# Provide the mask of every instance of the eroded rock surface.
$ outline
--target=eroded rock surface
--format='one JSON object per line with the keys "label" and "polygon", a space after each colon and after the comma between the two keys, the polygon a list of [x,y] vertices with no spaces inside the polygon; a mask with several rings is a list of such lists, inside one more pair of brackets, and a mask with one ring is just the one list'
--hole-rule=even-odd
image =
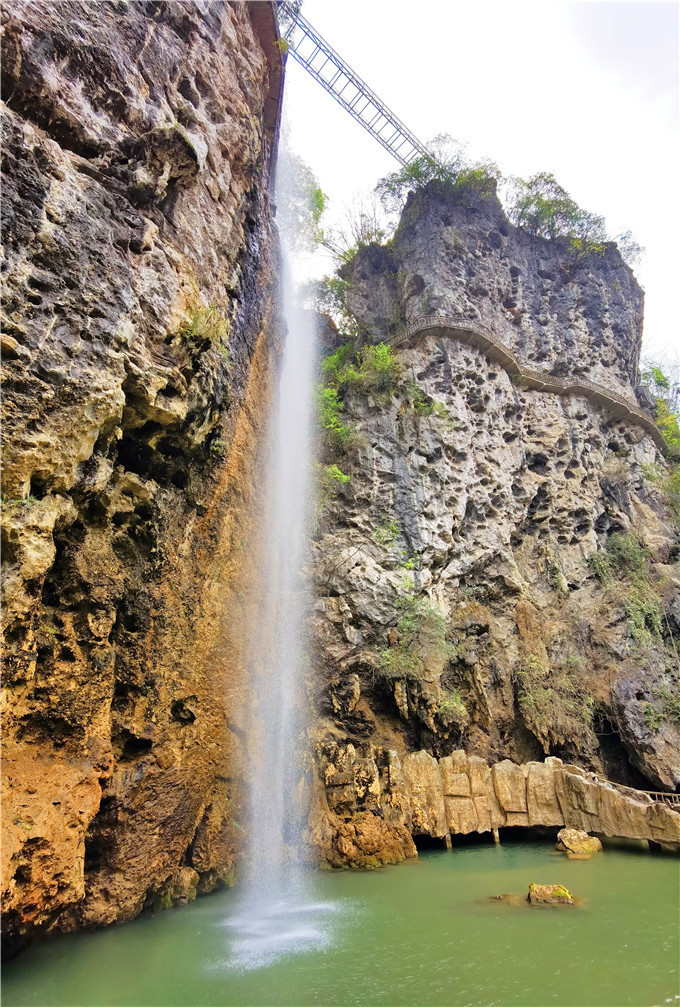
{"label": "eroded rock surface", "polygon": [[[675,790],[680,784],[680,726],[672,696],[677,695],[678,528],[663,485],[668,470],[654,440],[638,425],[621,420],[586,398],[526,388],[480,350],[444,330],[424,333],[396,347],[402,375],[387,393],[363,390],[358,382],[342,387],[342,422],[351,430],[350,449],[328,454],[350,477],[326,504],[315,543],[316,596],[315,630],[322,678],[316,739],[380,747],[397,753],[405,769],[418,765],[418,818],[464,824],[476,814],[491,823],[500,815],[518,825],[537,824],[544,806],[551,825],[561,824],[561,813],[554,793],[542,793],[546,757],[555,756],[633,788]],[[587,377],[637,402],[642,293],[614,245],[602,255],[574,261],[566,244],[531,237],[508,223],[495,197],[466,197],[432,184],[411,198],[391,246],[363,248],[343,271],[361,342],[388,340],[413,318],[436,312],[482,323],[513,349],[519,363],[550,375]],[[456,768],[448,771],[444,807],[429,801],[425,755],[442,761],[459,748],[482,761],[470,793]],[[436,657],[413,629],[425,604],[444,621],[445,634]],[[514,782],[523,762],[533,784],[526,800]],[[384,659],[419,646],[420,666]],[[404,637],[404,612],[411,621],[411,638]],[[589,830],[590,810],[583,808],[583,828]]]}
{"label": "eroded rock surface", "polygon": [[471,193],[456,196],[444,184],[432,183],[409,197],[395,239],[389,250],[372,246],[359,254],[353,266],[348,302],[363,331],[375,342],[418,316],[441,313],[483,323],[530,368],[539,368],[557,376],[579,375],[628,393],[638,378],[638,362],[643,303],[642,292],[614,244],[609,244],[604,255],[577,259],[566,238],[553,241],[537,239],[509,223],[497,198]]}
{"label": "eroded rock surface", "polygon": [[37,933],[129,919],[146,907],[184,901],[231,878],[239,840],[232,821],[240,799],[238,695],[243,686],[244,626],[256,572],[252,549],[258,524],[257,454],[269,398],[276,334],[271,303],[275,283],[268,187],[282,74],[271,4],[101,2],[60,4],[18,1],[3,8],[4,184],[3,461],[4,721],[3,912],[10,950]]}
{"label": "eroded rock surface", "polygon": [[[583,770],[551,757],[543,763],[518,765],[506,760],[489,767],[480,758],[458,750],[438,760],[423,751],[408,754],[402,761],[396,752],[338,744],[323,750],[317,763],[319,788],[311,811],[308,837],[319,860],[332,866],[375,866],[399,861],[415,854],[415,847],[403,838],[428,836],[437,839],[508,827],[561,826],[558,846],[574,853],[591,853],[602,848],[599,838],[588,835],[589,831],[610,837],[649,840],[670,850],[680,851],[680,813],[636,791],[616,787]],[[531,818],[522,808],[531,808]]]}

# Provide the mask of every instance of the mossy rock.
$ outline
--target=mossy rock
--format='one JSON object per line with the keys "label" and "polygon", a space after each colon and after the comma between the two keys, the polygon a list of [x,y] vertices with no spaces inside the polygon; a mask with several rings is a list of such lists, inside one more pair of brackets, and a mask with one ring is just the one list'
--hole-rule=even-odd
{"label": "mossy rock", "polygon": [[561,885],[542,885],[530,883],[527,899],[531,904],[574,904],[574,898],[567,888]]}
{"label": "mossy rock", "polygon": [[587,856],[602,850],[602,843],[597,837],[591,836],[586,832],[577,829],[563,828],[558,834],[557,838],[556,849],[562,852],[578,856]]}

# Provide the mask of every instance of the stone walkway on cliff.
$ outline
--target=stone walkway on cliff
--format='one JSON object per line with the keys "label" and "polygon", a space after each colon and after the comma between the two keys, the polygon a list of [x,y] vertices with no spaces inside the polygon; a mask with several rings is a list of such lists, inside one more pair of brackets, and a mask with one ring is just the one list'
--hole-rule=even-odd
{"label": "stone walkway on cliff", "polygon": [[478,349],[506,370],[510,376],[524,387],[540,391],[545,391],[560,395],[581,396],[606,409],[614,419],[631,422],[643,428],[665,457],[673,454],[657,425],[647,413],[621,395],[583,377],[564,379],[520,365],[514,353],[486,327],[474,321],[445,315],[434,314],[416,317],[403,329],[386,341],[395,348],[426,334],[449,336]]}

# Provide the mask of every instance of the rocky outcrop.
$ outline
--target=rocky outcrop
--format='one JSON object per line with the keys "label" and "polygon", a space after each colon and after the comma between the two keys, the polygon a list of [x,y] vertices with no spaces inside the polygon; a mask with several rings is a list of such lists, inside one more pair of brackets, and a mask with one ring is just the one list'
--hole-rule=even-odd
{"label": "rocky outcrop", "polygon": [[[322,862],[335,866],[366,866],[366,856],[361,842],[353,839],[370,825],[370,866],[402,860],[413,854],[411,845],[402,843],[404,833],[441,839],[509,827],[565,827],[559,834],[565,848],[577,852],[591,852],[602,847],[598,839],[586,834],[592,832],[611,837],[650,840],[667,848],[680,850],[680,813],[654,801],[645,793],[622,789],[553,757],[542,763],[516,764],[507,759],[488,767],[484,760],[460,750],[438,760],[421,750],[400,759],[396,752],[337,745],[319,751],[319,778],[323,792],[311,810],[309,838]],[[319,807],[323,807],[323,829],[318,829]],[[386,841],[382,853],[377,845],[382,837]]]}
{"label": "rocky outcrop", "polygon": [[420,316],[434,314],[455,316],[487,326],[528,368],[538,368],[556,376],[581,376],[628,394],[637,380],[643,304],[642,292],[613,242],[607,245],[602,255],[578,256],[565,238],[552,241],[537,239],[510,224],[497,198],[472,191],[457,194],[442,183],[432,183],[409,196],[395,238],[388,250],[372,246],[359,254],[352,268],[348,303],[363,332],[374,342],[396,333],[401,326]]}
{"label": "rocky outcrop", "polygon": [[272,4],[142,2],[59,5],[20,0],[3,9],[4,187],[3,459],[4,773],[3,910],[9,950],[40,932],[130,919],[146,907],[182,902],[231,878],[237,847],[241,733],[236,708],[244,685],[245,629],[257,571],[253,551],[259,520],[258,458],[276,353],[275,266],[268,192],[280,95],[281,63]]}
{"label": "rocky outcrop", "polygon": [[417,854],[412,837],[411,801],[406,799],[407,787],[403,768],[395,753],[371,749],[364,754],[351,745],[341,746],[331,744],[322,747],[319,752],[317,777],[314,785],[306,842],[313,851],[322,851],[322,861],[331,867],[375,867],[402,861]]}
{"label": "rocky outcrop", "polygon": [[[459,748],[488,764],[536,763],[551,755],[635,788],[674,790],[680,785],[680,725],[672,697],[677,693],[678,528],[664,488],[668,470],[636,396],[643,294],[613,244],[601,255],[573,258],[567,243],[534,238],[509,224],[495,196],[469,195],[433,183],[411,197],[392,243],[361,248],[350,265],[343,267],[347,299],[362,342],[392,342],[401,373],[386,393],[351,381],[339,389],[349,448],[328,456],[350,477],[326,503],[315,543],[317,596],[315,627],[322,681],[316,738],[394,749],[403,762],[420,750],[440,760]],[[397,668],[383,657],[418,645],[418,620],[427,608],[444,624],[439,658]],[[593,381],[636,409],[635,421],[584,392]],[[483,329],[509,349],[520,371],[505,366],[479,336]],[[521,824],[535,820],[534,797],[518,807],[499,806]],[[470,795],[453,790],[447,800],[457,816],[471,814]],[[507,801],[511,781],[499,775],[493,801]],[[521,369],[546,376],[545,386],[521,381]],[[411,636],[404,640],[405,612]],[[437,316],[450,322],[425,324]]]}

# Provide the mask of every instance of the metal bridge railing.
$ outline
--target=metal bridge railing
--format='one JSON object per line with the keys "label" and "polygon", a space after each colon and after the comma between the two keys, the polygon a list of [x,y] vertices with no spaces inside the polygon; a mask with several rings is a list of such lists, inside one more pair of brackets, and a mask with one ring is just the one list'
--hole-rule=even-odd
{"label": "metal bridge railing", "polygon": [[674,810],[680,812],[680,793],[672,792],[642,791],[620,784],[608,780],[604,782],[620,790],[632,795],[643,794],[650,798],[653,803],[662,803]]}
{"label": "metal bridge railing", "polygon": [[291,4],[282,1],[280,8],[292,21],[285,35],[289,54],[313,76],[329,94],[389,152],[403,165],[407,165],[420,156],[436,159],[418,139],[350,67],[329,44]]}

